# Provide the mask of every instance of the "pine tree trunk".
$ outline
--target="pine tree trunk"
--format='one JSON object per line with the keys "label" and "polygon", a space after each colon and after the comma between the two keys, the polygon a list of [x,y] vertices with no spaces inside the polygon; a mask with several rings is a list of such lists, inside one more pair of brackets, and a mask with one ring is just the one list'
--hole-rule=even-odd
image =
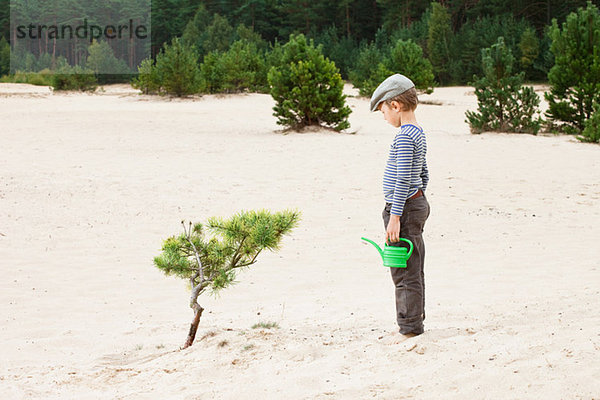
{"label": "pine tree trunk", "polygon": [[350,20],[349,5],[350,4],[346,3],[346,24],[347,34],[347,38],[350,38]]}
{"label": "pine tree trunk", "polygon": [[199,305],[196,307],[194,307],[194,317],[190,327],[186,341],[183,349],[190,347],[194,342],[197,331],[202,313],[204,309]]}

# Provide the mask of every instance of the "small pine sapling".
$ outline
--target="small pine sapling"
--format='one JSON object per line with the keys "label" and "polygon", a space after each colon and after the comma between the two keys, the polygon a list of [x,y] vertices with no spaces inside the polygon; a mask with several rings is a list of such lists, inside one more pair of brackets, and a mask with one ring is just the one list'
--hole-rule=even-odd
{"label": "small pine sapling", "polygon": [[175,275],[189,281],[191,289],[190,306],[195,313],[183,349],[193,344],[203,310],[198,301],[198,297],[208,289],[215,293],[233,284],[238,270],[254,264],[259,254],[264,250],[278,251],[282,236],[290,232],[299,222],[301,212],[288,210],[272,214],[264,209],[259,211],[243,211],[228,219],[210,218],[205,226],[199,223],[195,224],[182,222],[185,233],[170,237],[164,241],[161,254],[154,258],[154,265],[168,275]]}

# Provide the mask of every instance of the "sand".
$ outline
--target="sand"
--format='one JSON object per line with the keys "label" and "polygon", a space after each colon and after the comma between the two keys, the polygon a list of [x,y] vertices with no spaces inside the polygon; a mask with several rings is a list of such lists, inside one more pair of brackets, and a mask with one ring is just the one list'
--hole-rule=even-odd
{"label": "sand", "polygon": [[[359,241],[362,235],[383,242],[381,177],[394,131],[379,114],[369,114],[367,99],[350,96],[352,135],[323,131],[284,134],[272,115],[273,99],[261,94],[210,96],[182,100],[142,96],[126,85],[113,85],[96,94],[54,94],[47,88],[0,83],[0,343],[0,399],[600,399],[600,270],[600,147],[566,136],[490,133],[471,135],[463,112],[477,108],[471,87],[440,88],[423,97],[416,116],[428,132],[430,183],[427,193],[432,211],[425,228],[427,303],[426,333],[397,344],[388,344],[396,329],[392,282],[375,249]],[[252,208],[300,209],[303,219],[277,253],[262,253],[256,265],[238,275],[239,283],[215,297],[201,296],[205,310],[194,346],[180,352],[192,315],[185,281],[164,275],[151,264],[166,237],[181,232],[181,219],[199,221]],[[259,322],[278,324],[273,328],[251,328]]]}

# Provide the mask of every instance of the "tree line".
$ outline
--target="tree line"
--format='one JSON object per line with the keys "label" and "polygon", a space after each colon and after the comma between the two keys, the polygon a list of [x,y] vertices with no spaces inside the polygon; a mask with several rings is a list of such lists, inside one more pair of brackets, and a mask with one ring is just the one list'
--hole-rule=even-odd
{"label": "tree line", "polygon": [[[547,29],[553,19],[563,22],[568,14],[585,5],[587,0],[441,0],[437,3],[447,13],[441,18],[427,0],[344,0],[340,1],[322,0],[313,1],[299,0],[152,0],[151,12],[152,20],[151,55],[155,57],[165,43],[169,43],[174,37],[181,37],[197,17],[200,9],[209,16],[219,15],[232,27],[243,25],[251,29],[268,43],[285,42],[292,33],[301,33],[323,45],[324,54],[335,62],[344,78],[348,79],[351,67],[357,64],[366,47],[374,44],[380,51],[380,56],[385,58],[387,49],[399,39],[415,41],[423,50],[425,57],[432,61],[436,78],[441,84],[465,84],[471,80],[473,73],[481,72],[481,49],[491,46],[501,34],[507,44],[522,62],[518,67],[526,72],[526,79],[544,80],[552,64]],[[69,0],[41,2],[47,10],[33,10],[20,0],[0,0],[0,39],[10,43],[15,33],[10,31],[10,5],[26,19],[35,20],[39,14],[55,13],[58,18],[98,18],[93,7],[87,7],[89,15],[73,15],[79,1]],[[428,28],[431,23],[440,25],[437,35],[445,35],[445,43],[428,45],[432,40]],[[64,51],[83,63],[85,56],[80,49],[72,48]],[[126,14],[131,11],[130,0],[112,1]],[[123,49],[111,44],[117,58],[123,53]],[[600,0],[592,0],[593,4],[600,5]],[[0,76],[7,71],[0,70]]]}

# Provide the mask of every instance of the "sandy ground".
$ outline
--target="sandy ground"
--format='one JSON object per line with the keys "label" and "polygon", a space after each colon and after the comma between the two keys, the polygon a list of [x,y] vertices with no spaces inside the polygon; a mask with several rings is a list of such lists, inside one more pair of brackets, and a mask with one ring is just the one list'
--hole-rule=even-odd
{"label": "sandy ground", "polygon": [[[0,84],[0,92],[0,360],[0,399],[600,399],[600,206],[600,147],[563,136],[470,133],[463,112],[477,107],[471,87],[440,88],[423,100],[416,114],[428,134],[430,179],[427,195],[433,210],[425,228],[427,301],[426,333],[395,345],[387,341],[396,329],[392,282],[375,249],[360,242],[361,235],[383,241],[381,179],[387,151],[395,132],[379,114],[369,114],[367,100],[350,96],[352,134],[320,132],[282,134],[272,115],[273,100],[267,95],[208,96],[178,101],[138,95],[125,85],[114,85],[97,94],[58,93],[26,85]],[[179,233],[181,219],[199,221],[251,208],[297,208],[304,214],[300,226],[284,240],[281,252],[262,254],[256,266],[239,274],[239,283],[215,297],[202,297],[204,312],[195,346],[180,352],[192,315],[185,281],[165,276],[151,264],[166,237]],[[258,322],[276,322],[277,328],[251,328]]]}

